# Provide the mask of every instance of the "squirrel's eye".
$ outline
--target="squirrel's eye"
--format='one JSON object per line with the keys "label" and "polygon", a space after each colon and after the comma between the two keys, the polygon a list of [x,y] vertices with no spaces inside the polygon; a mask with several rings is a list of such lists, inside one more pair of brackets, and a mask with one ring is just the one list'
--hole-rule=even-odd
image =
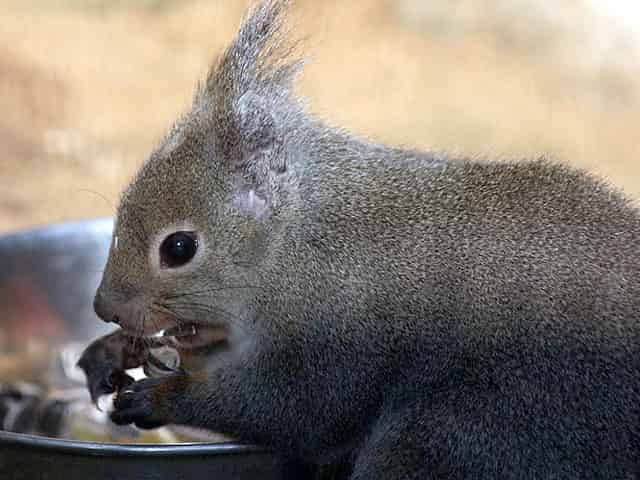
{"label": "squirrel's eye", "polygon": [[195,256],[198,246],[198,240],[195,232],[181,231],[167,236],[162,243],[160,247],[160,261],[162,266],[168,268],[175,268],[186,264]]}

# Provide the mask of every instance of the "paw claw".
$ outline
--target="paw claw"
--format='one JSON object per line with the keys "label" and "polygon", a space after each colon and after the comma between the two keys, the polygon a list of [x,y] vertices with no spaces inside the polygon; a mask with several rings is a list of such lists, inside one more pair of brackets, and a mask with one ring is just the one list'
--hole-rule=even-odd
{"label": "paw claw", "polygon": [[157,428],[168,423],[165,418],[166,414],[156,402],[155,393],[155,388],[163,383],[165,379],[159,378],[148,378],[137,382],[133,382],[123,389],[119,390],[118,394],[114,400],[114,410],[110,415],[111,420],[118,425],[135,424],[138,428],[145,429],[152,429]]}
{"label": "paw claw", "polygon": [[139,422],[144,422],[144,419],[149,416],[149,412],[147,408],[142,407],[140,408],[133,408],[125,410],[117,410],[111,413],[110,418],[115,424],[120,425],[136,424]]}

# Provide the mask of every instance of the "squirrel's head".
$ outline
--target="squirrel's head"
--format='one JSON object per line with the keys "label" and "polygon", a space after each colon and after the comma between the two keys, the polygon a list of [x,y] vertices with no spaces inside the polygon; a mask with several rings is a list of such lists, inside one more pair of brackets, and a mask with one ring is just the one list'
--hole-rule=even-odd
{"label": "squirrel's head", "polygon": [[104,321],[114,321],[133,333],[147,335],[164,328],[188,324],[218,329],[213,335],[219,337],[244,315],[241,309],[248,295],[255,295],[261,265],[282,228],[283,218],[295,194],[295,177],[289,164],[291,154],[288,145],[302,110],[291,94],[291,84],[301,62],[290,60],[291,49],[282,37],[282,15],[288,1],[268,0],[263,2],[245,19],[235,40],[215,64],[195,96],[191,111],[180,120],[146,162],[124,193],[119,206],[106,268],[94,302],[96,312]]}

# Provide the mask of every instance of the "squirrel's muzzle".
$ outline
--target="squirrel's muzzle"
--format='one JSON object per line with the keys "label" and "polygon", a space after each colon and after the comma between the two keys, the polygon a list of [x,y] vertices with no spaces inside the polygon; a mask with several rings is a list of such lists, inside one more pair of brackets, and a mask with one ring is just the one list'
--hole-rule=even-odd
{"label": "squirrel's muzzle", "polygon": [[115,310],[114,304],[110,301],[102,294],[100,288],[96,293],[93,303],[93,307],[96,315],[104,321],[108,323],[113,323],[120,324],[120,319]]}

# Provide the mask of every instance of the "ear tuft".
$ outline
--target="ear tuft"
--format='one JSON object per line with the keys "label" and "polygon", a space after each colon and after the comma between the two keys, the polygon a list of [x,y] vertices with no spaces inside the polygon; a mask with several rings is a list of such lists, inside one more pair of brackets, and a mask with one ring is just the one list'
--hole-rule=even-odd
{"label": "ear tuft", "polygon": [[210,71],[208,83],[218,84],[221,78],[227,77],[244,84],[244,88],[239,91],[245,90],[248,85],[257,81],[264,83],[276,83],[282,86],[289,84],[299,69],[300,62],[295,53],[297,43],[289,40],[285,18],[291,4],[291,0],[263,0],[256,3],[244,19],[235,39],[224,53],[219,64]]}
{"label": "ear tuft", "polygon": [[288,36],[288,26],[285,19],[291,0],[263,0],[255,5],[244,19],[234,40],[210,69],[205,83],[199,94],[208,96],[219,97],[222,93],[235,101],[248,91],[259,91],[270,90],[275,96],[287,95],[293,82],[305,63],[299,51],[300,41],[292,41]]}
{"label": "ear tuft", "polygon": [[286,155],[281,151],[285,133],[285,123],[297,106],[290,94],[292,81],[304,63],[294,53],[297,49],[297,42],[288,42],[284,16],[291,2],[287,0],[263,0],[258,2],[245,18],[235,39],[210,71],[204,89],[200,94],[212,108],[214,119],[217,148],[221,155],[229,161],[231,169],[242,176],[245,181],[259,190],[267,181],[270,174],[281,174],[287,170]]}
{"label": "ear tuft", "polygon": [[235,112],[239,130],[243,133],[243,142],[249,150],[260,150],[269,149],[275,141],[276,135],[276,125],[272,114],[269,110],[264,99],[252,92],[247,92],[238,100]]}

